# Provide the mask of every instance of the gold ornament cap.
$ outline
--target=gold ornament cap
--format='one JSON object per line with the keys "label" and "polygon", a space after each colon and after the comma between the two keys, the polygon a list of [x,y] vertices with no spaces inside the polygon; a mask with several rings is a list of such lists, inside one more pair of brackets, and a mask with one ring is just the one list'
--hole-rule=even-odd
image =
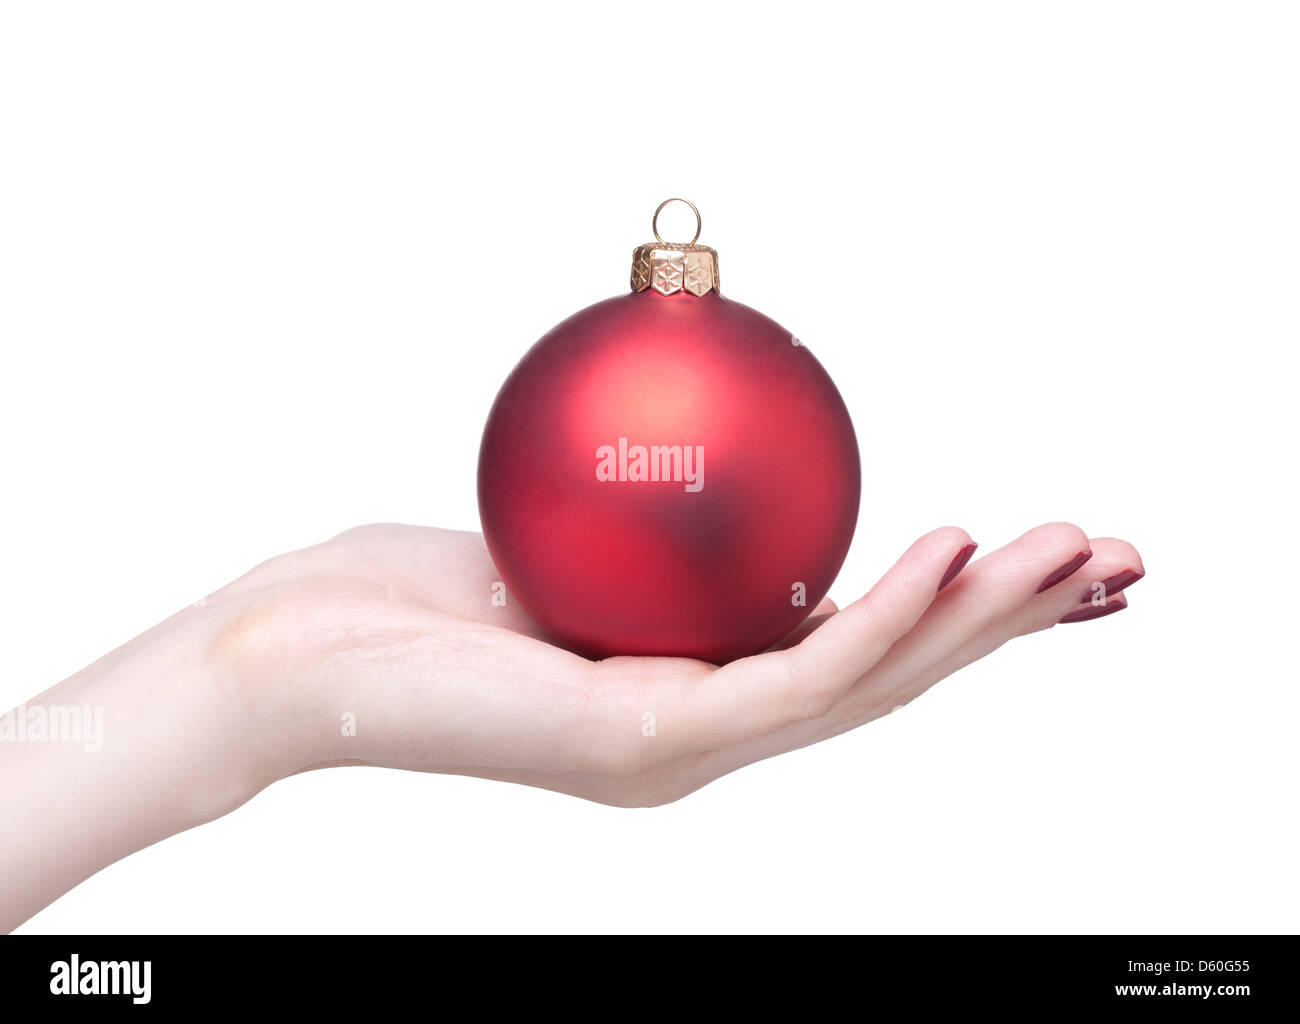
{"label": "gold ornament cap", "polygon": [[[652,288],[664,296],[684,291],[701,297],[711,291],[721,294],[717,252],[712,248],[696,244],[702,228],[702,220],[698,209],[688,200],[674,197],[666,200],[659,205],[652,220],[652,228],[656,241],[638,246],[633,253],[630,285],[635,293]],[[658,216],[669,203],[684,202],[694,213],[696,220],[695,236],[687,243],[666,242],[660,235],[657,226]]]}

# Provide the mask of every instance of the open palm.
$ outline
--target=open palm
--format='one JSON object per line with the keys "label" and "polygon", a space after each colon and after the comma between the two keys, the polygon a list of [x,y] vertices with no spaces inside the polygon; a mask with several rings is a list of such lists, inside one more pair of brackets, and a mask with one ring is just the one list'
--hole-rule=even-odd
{"label": "open palm", "polygon": [[389,524],[354,529],[320,545],[273,559],[211,597],[237,610],[217,642],[229,662],[246,667],[241,685],[245,699],[278,700],[295,739],[292,770],[336,764],[368,764],[471,775],[535,785],[617,805],[652,805],[674,800],[739,767],[853,729],[906,703],[940,680],[1019,635],[1121,609],[1126,599],[1117,592],[1142,575],[1140,556],[1125,541],[1088,537],[1073,525],[1057,523],[1036,528],[1000,550],[972,562],[941,589],[941,583],[974,547],[964,530],[947,527],[922,536],[866,595],[840,611],[828,599],[778,648],[722,666],[676,657],[616,657],[593,662],[555,646],[502,588],[480,534]]}

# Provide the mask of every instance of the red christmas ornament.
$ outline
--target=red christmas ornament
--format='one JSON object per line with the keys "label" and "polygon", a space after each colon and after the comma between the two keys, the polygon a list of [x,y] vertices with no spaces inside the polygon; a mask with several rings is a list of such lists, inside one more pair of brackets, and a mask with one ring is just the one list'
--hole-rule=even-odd
{"label": "red christmas ornament", "polygon": [[664,243],[660,240],[635,250],[631,293],[589,306],[555,327],[530,349],[505,382],[491,410],[482,440],[478,476],[480,514],[487,545],[509,593],[558,642],[585,655],[677,655],[719,663],[758,652],[792,631],[826,594],[842,563],[854,532],[860,493],[859,453],[849,414],[829,375],[796,337],[766,316],[718,294],[717,253],[703,245]]}

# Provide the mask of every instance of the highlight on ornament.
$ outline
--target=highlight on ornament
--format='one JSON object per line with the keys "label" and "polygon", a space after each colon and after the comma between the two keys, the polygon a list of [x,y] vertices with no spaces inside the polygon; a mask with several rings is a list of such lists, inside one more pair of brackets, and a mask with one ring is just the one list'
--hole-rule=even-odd
{"label": "highlight on ornament", "polygon": [[[652,240],[633,249],[629,291],[581,309],[545,334],[527,350],[501,387],[484,427],[478,470],[479,511],[489,552],[508,590],[553,640],[588,657],[667,654],[721,663],[765,650],[792,632],[827,593],[847,553],[857,522],[861,483],[858,446],[847,408],[828,373],[789,329],[721,293],[718,251],[699,243],[704,224],[697,207],[685,200],[664,200],[651,218]],[[688,243],[663,240],[658,215],[673,201],[687,203],[696,216],[696,233]],[[800,287],[784,268],[779,281],[748,282],[749,289]],[[796,583],[803,601],[791,602]]]}

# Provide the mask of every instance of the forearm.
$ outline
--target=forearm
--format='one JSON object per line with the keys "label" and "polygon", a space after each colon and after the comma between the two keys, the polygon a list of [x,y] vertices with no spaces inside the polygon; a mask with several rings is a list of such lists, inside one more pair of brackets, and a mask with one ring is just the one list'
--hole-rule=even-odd
{"label": "forearm", "polygon": [[0,848],[0,931],[9,931],[86,878],[115,861],[168,836],[215,818],[244,802],[275,777],[275,767],[248,738],[250,726],[236,688],[229,687],[210,651],[218,620],[198,608],[176,616],[6,715],[0,735],[0,816],[4,836]]}

